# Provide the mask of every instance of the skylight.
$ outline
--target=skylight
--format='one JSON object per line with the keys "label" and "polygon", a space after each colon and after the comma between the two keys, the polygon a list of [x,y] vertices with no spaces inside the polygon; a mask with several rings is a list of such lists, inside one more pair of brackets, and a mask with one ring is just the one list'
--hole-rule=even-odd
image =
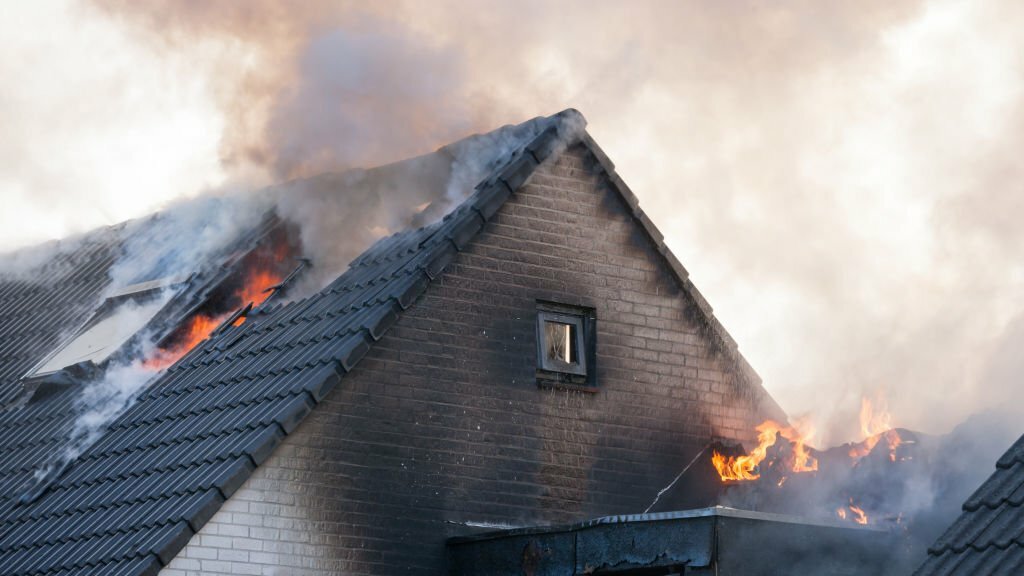
{"label": "skylight", "polygon": [[130,298],[123,301],[104,315],[98,315],[77,335],[35,371],[36,375],[48,374],[82,362],[90,361],[98,365],[104,362],[152,319],[166,303],[165,298],[150,298],[141,302]]}

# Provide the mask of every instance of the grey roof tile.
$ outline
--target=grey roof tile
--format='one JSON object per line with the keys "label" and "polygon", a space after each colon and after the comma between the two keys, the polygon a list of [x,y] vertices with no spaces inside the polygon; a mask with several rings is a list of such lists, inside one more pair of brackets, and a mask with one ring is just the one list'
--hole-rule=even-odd
{"label": "grey roof tile", "polygon": [[1024,463],[1017,462],[1008,468],[997,468],[995,473],[969,497],[963,506],[965,510],[974,511],[983,506],[994,508],[1006,501],[1018,506],[1024,502],[1022,495],[1022,488],[1024,488]]}
{"label": "grey roof tile", "polygon": [[486,220],[490,220],[497,211],[505,202],[512,192],[504,182],[496,182],[487,185],[477,191],[472,201],[473,208]]}
{"label": "grey roof tile", "polygon": [[532,153],[527,153],[523,150],[518,150],[513,153],[512,158],[504,168],[498,174],[498,179],[504,182],[512,190],[516,190],[521,187],[533,172],[539,163]]}
{"label": "grey roof tile", "polygon": [[1012,466],[1016,463],[1020,463],[1024,462],[1024,435],[1021,438],[1017,440],[997,462],[997,468],[1008,468]]}
{"label": "grey roof tile", "polygon": [[928,550],[928,557],[916,571],[916,575],[965,574],[1019,574],[1024,568],[1024,459],[1024,436],[1017,440],[997,463],[996,470],[965,502],[962,513]]}

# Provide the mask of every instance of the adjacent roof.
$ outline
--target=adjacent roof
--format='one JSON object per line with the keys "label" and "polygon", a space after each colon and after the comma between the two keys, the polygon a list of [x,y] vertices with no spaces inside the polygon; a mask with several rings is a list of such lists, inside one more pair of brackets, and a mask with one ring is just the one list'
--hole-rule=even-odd
{"label": "adjacent roof", "polygon": [[916,575],[979,574],[1016,574],[1024,572],[1024,485],[1024,437],[1022,435],[996,463],[996,470],[962,506],[963,513],[929,549],[927,560],[915,571]]}
{"label": "adjacent roof", "polygon": [[[350,269],[318,293],[296,302],[264,306],[239,327],[230,328],[198,346],[156,380],[69,468],[54,474],[40,488],[37,476],[63,447],[75,417],[77,389],[61,390],[44,399],[0,411],[0,574],[154,574],[171,559],[358,361],[455,257],[541,163],[567,145],[581,140],[592,152],[668,262],[713,338],[736,364],[766,405],[782,416],[686,274],[599,147],[582,131],[583,117],[571,110],[538,121],[543,130],[476,187],[473,194],[439,222],[380,240],[352,263]],[[107,287],[106,270],[117,253],[117,243],[102,235],[87,239],[48,269],[48,282],[0,281],[0,398],[8,402],[19,393],[17,379],[59,341],[63,331],[89,315],[88,305]],[[33,500],[20,498],[34,485],[42,494]]]}

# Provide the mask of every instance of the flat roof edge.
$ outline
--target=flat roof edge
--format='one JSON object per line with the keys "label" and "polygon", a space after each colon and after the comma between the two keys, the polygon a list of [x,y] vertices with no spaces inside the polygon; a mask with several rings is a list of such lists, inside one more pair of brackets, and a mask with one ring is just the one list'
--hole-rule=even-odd
{"label": "flat roof edge", "polygon": [[[701,518],[715,517],[745,519],[770,522],[876,532],[889,532],[886,528],[867,525],[858,525],[845,521],[802,517],[783,514],[744,510],[723,506],[715,506],[706,508],[643,514],[605,516],[570,524],[543,526],[526,526],[495,530],[470,535],[450,537],[447,544],[458,544],[525,535],[538,535],[573,532],[590,528],[618,524],[632,524],[664,522]],[[465,526],[473,526],[469,522]],[[449,521],[458,524],[464,523]]]}

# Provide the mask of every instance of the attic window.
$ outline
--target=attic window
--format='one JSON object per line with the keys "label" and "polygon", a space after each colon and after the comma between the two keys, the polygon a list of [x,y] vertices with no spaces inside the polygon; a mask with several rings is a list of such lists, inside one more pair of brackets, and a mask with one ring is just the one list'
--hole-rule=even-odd
{"label": "attic window", "polygon": [[540,385],[566,385],[588,388],[595,386],[595,329],[596,321],[593,309],[546,302],[538,302],[537,321],[537,377]]}

